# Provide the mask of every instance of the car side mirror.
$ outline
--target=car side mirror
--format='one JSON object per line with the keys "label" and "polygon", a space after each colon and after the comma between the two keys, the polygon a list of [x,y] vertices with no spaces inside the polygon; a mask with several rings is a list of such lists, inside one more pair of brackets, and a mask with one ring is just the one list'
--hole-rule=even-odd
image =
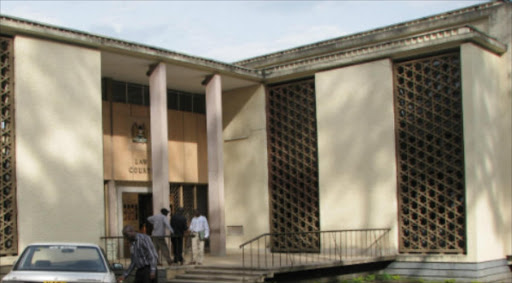
{"label": "car side mirror", "polygon": [[111,266],[114,271],[122,270],[124,269],[123,264],[119,263],[113,263]]}

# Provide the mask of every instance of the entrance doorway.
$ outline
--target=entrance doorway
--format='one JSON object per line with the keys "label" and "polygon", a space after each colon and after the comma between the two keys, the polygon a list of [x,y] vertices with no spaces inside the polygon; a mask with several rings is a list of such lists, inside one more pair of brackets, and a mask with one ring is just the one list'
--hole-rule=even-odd
{"label": "entrance doorway", "polygon": [[[123,226],[130,225],[135,228],[138,232],[146,234],[151,235],[152,229],[152,225],[147,225],[147,218],[152,215],[153,208],[152,201],[152,193],[122,192],[122,202]],[[128,241],[124,241],[124,254],[129,254],[130,245]]]}
{"label": "entrance doorway", "polygon": [[[184,215],[187,219],[189,224],[194,214],[194,210],[198,210],[209,219],[208,212],[208,184],[196,184],[170,183],[170,202],[171,212],[173,215],[178,207],[184,207]],[[190,238],[186,238],[188,239],[185,243],[185,250],[190,249],[191,245]],[[205,241],[205,251],[209,253],[209,241]]]}
{"label": "entrance doorway", "polygon": [[205,184],[190,184],[170,183],[170,208],[172,215],[178,207],[183,207],[185,211],[185,215],[189,221],[190,221],[193,216],[194,209],[198,209],[202,214],[208,218],[208,186]]}
{"label": "entrance doorway", "polygon": [[153,211],[152,194],[148,193],[134,193],[126,192],[122,194],[123,214],[123,227],[127,225],[131,225],[141,233],[144,233],[150,235],[152,231],[151,225],[147,225],[147,218],[152,215]]}
{"label": "entrance doorway", "polygon": [[138,195],[139,205],[139,213],[140,217],[139,226],[140,224],[143,230],[146,234],[151,235],[153,228],[148,222],[147,219],[149,217],[153,214],[153,207],[152,194],[140,194]]}

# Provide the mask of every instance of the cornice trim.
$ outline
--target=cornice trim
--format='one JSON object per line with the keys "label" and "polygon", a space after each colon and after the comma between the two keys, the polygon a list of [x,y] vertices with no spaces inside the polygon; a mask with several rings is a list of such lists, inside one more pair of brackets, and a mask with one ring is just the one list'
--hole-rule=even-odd
{"label": "cornice trim", "polygon": [[353,43],[358,41],[362,44],[371,44],[371,41],[375,41],[377,35],[383,41],[395,39],[397,33],[401,36],[408,36],[430,30],[434,27],[436,29],[447,28],[439,25],[446,24],[447,19],[452,19],[452,26],[460,25],[478,19],[487,17],[492,9],[508,3],[504,1],[492,1],[485,3],[422,18],[354,34],[340,37],[277,52],[232,63],[237,65],[256,68],[264,68],[276,64],[284,64],[283,60],[292,61],[308,56],[311,57],[319,56],[331,49],[349,48],[356,47]]}
{"label": "cornice trim", "polygon": [[[214,73],[223,74],[259,82],[265,82],[269,83],[289,78],[311,75],[317,72],[359,63],[386,58],[399,58],[432,51],[454,48],[463,43],[471,42],[498,55],[503,54],[507,49],[506,45],[470,26],[463,26],[447,28],[369,44],[300,59],[260,69],[255,69],[184,54],[150,46],[86,33],[78,31],[31,22],[24,20],[0,15],[0,32],[9,35],[25,35],[67,43],[105,51],[115,52],[137,57],[150,59],[167,63],[185,66]],[[492,7],[496,5],[492,2],[481,5],[485,7]],[[467,10],[482,8],[479,6],[462,10],[457,13],[463,13]],[[336,39],[328,42],[335,42],[340,39]],[[312,47],[319,47],[313,43]],[[372,31],[376,32],[383,29]]]}
{"label": "cornice trim", "polygon": [[495,39],[481,32],[470,26],[462,26],[453,28],[434,31],[404,38],[350,49],[310,58],[299,60],[284,64],[277,65],[263,69],[263,74],[266,80],[271,81],[277,80],[280,78],[308,74],[331,69],[384,58],[398,58],[407,56],[416,53],[424,52],[426,50],[439,50],[453,48],[458,46],[463,43],[470,42],[474,43],[496,54],[500,55],[507,51],[507,46]]}
{"label": "cornice trim", "polygon": [[142,44],[91,34],[75,30],[33,22],[22,19],[0,15],[0,33],[8,35],[23,35],[53,40],[65,43],[69,43],[100,50],[117,52],[134,56],[148,58],[163,62],[176,64],[214,72],[235,75],[239,77],[257,81],[261,79],[262,75],[260,70],[248,68],[241,66],[221,62],[210,59],[180,53]]}

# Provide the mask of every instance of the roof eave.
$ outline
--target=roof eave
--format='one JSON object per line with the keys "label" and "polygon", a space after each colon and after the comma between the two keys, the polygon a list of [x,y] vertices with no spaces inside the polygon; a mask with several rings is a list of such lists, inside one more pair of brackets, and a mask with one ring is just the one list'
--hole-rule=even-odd
{"label": "roof eave", "polygon": [[388,41],[429,31],[429,30],[446,28],[470,23],[487,18],[495,8],[508,3],[501,1],[492,1],[481,4],[435,15],[371,30],[327,40],[256,57],[233,63],[250,68],[264,69],[272,66],[303,59],[315,57],[330,53],[337,50],[354,48],[358,46]]}
{"label": "roof eave", "polygon": [[442,50],[452,49],[457,47],[464,43],[473,43],[485,49],[498,55],[504,54],[508,46],[470,26],[463,26],[454,28],[434,31],[413,36],[350,49],[331,53],[324,55],[274,66],[263,69],[265,78],[265,82],[270,83],[287,79],[309,76],[317,72],[333,69],[355,64],[387,58],[396,59],[414,56],[420,54],[436,52]]}
{"label": "roof eave", "polygon": [[72,44],[104,51],[114,52],[137,57],[153,60],[156,62],[164,62],[170,64],[174,64],[218,74],[222,74],[258,82],[262,79],[261,71],[257,70],[204,58],[189,55],[141,44],[86,33],[74,30],[46,25],[6,16],[0,15],[0,33],[13,36],[18,35],[23,35],[28,36],[65,43]]}

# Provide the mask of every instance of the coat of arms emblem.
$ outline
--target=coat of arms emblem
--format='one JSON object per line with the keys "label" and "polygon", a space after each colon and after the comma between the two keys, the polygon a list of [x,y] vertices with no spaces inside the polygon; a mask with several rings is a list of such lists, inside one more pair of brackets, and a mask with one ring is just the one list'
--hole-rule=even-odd
{"label": "coat of arms emblem", "polygon": [[147,143],[147,134],[145,126],[145,124],[137,124],[135,121],[132,126],[132,141],[136,143]]}

